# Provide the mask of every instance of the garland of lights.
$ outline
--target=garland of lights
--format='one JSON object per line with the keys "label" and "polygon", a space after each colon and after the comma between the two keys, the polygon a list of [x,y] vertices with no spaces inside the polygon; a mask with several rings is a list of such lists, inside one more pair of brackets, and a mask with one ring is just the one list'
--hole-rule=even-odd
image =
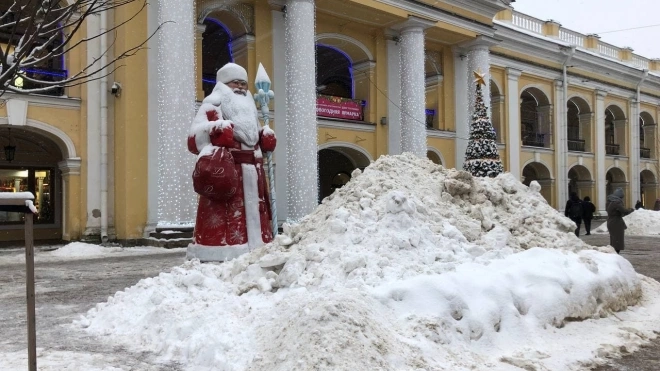
{"label": "garland of lights", "polygon": [[159,225],[164,225],[191,223],[194,219],[196,204],[196,195],[193,190],[191,175],[196,157],[190,155],[186,148],[186,140],[195,109],[195,38],[195,24],[194,1],[186,0],[159,0],[158,24],[164,24],[159,32],[158,55],[158,111],[157,115],[158,125],[158,166],[159,170],[158,193],[158,217]]}
{"label": "garland of lights", "polygon": [[286,77],[287,85],[286,94],[287,178],[287,196],[288,220],[297,221],[312,212],[318,206],[317,147],[316,87],[315,36],[315,7],[314,0],[288,0],[286,5],[285,22],[285,40]]}

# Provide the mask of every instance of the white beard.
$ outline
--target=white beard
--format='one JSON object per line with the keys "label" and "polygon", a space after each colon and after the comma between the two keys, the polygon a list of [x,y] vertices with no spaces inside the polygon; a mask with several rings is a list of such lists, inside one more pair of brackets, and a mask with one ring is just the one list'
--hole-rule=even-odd
{"label": "white beard", "polygon": [[236,94],[224,83],[218,82],[214,89],[214,94],[219,94],[220,98],[220,107],[222,111],[222,115],[225,120],[230,120],[234,125],[234,138],[238,141],[252,147],[257,144],[259,137],[259,129],[258,114],[255,103],[250,92],[246,89],[246,95]]}

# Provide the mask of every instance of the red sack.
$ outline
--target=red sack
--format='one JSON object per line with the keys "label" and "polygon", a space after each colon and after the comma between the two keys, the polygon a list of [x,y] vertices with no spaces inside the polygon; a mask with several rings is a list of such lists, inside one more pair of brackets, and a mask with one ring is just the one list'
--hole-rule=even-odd
{"label": "red sack", "polygon": [[227,149],[222,147],[214,147],[215,150],[210,154],[199,157],[196,163],[195,169],[193,173],[193,185],[195,192],[202,196],[215,200],[227,200],[236,193],[239,181],[233,157]]}

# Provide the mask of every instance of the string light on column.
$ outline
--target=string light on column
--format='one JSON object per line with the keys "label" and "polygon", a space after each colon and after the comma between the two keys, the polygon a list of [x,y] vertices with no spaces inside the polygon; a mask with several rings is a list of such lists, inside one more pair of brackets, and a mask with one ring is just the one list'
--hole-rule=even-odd
{"label": "string light on column", "polygon": [[425,117],[425,78],[424,67],[425,53],[423,28],[419,26],[410,26],[402,30],[400,38],[401,52],[401,123],[402,151],[412,153],[419,157],[426,158],[427,151]]}
{"label": "string light on column", "polygon": [[186,142],[189,128],[195,112],[195,57],[194,53],[195,37],[195,27],[194,1],[186,0],[159,0],[158,24],[164,24],[159,33],[158,66],[158,122],[159,126],[158,137],[159,168],[158,197],[158,213],[159,225],[182,224],[190,223],[194,220],[196,200],[192,185],[191,174],[194,167],[195,157],[187,151]]}
{"label": "string light on column", "polygon": [[286,59],[286,79],[287,83],[286,102],[287,170],[288,190],[287,194],[288,218],[292,221],[297,221],[314,210],[318,204],[317,148],[316,95],[315,24],[315,5],[314,0],[287,0],[286,5],[285,21]]}

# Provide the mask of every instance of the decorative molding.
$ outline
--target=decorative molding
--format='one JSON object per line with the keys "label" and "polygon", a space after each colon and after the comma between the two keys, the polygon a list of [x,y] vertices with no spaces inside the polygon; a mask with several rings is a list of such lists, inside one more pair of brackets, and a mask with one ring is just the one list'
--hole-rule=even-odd
{"label": "decorative molding", "polygon": [[[361,42],[356,39],[349,36],[337,33],[323,33],[315,35],[315,42],[321,41],[325,39],[334,39],[342,41],[347,42],[356,46],[363,51],[366,55],[366,59],[369,61],[373,61],[374,59],[373,55],[369,49]],[[359,61],[353,61],[356,62],[361,62]]]}
{"label": "decorative molding", "polygon": [[28,101],[20,99],[10,99],[6,101],[6,107],[8,119],[9,126],[22,126],[26,125],[27,121],[27,117]]}
{"label": "decorative molding", "polygon": [[82,163],[80,156],[75,158],[69,158],[59,162],[58,167],[61,171],[63,176],[70,175],[80,175],[81,161]]}
{"label": "decorative molding", "polygon": [[[408,12],[412,14],[418,14],[436,22],[441,22],[474,32],[477,34],[493,36],[495,29],[490,25],[478,22],[473,20],[447,12],[429,5],[414,1],[408,0],[377,0],[378,2],[383,3]],[[478,9],[484,5],[472,0],[448,0],[451,2],[458,3],[457,6]],[[494,18],[494,14],[485,16],[490,19]]]}
{"label": "decorative molding", "polygon": [[428,139],[429,138],[442,138],[455,139],[456,137],[456,133],[454,132],[441,130],[437,130],[427,129],[426,131]]}
{"label": "decorative molding", "polygon": [[317,127],[326,128],[346,130],[366,132],[375,132],[376,125],[371,123],[363,122],[338,121],[317,117]]}
{"label": "decorative molding", "polygon": [[521,146],[521,152],[534,153],[546,153],[551,154],[555,152],[553,148],[546,148],[540,147],[526,146],[525,145]]}
{"label": "decorative molding", "polygon": [[[517,81],[522,74],[522,69],[518,69],[509,67],[506,67],[506,73],[507,79]],[[493,65],[492,61],[492,57],[491,60],[491,65]]]}
{"label": "decorative molding", "polygon": [[339,141],[333,141],[331,142],[327,142],[318,146],[317,151],[324,149],[336,148],[338,147],[349,148],[353,150],[357,151],[364,155],[369,162],[373,162],[373,158],[369,152],[364,148],[356,144],[347,142]]}
{"label": "decorative molding", "polygon": [[445,168],[447,164],[445,159],[441,152],[437,149],[433,147],[429,146],[427,148],[427,152],[432,152],[438,156],[441,162],[440,166],[445,166]]}
{"label": "decorative molding", "polygon": [[[243,28],[243,34],[254,34],[254,18],[255,18],[253,6],[249,4],[228,2],[225,0],[208,0],[198,7],[199,10],[197,14],[197,23],[202,23],[211,13],[216,12],[225,11],[235,17],[241,24]],[[230,35],[233,37],[240,36],[238,35]]]}
{"label": "decorative molding", "polygon": [[436,22],[435,21],[422,18],[415,16],[409,15],[407,20],[401,23],[389,27],[400,32],[413,31],[423,31],[423,30],[434,26]]}
{"label": "decorative molding", "polygon": [[502,40],[494,38],[489,36],[483,35],[478,35],[475,39],[459,44],[460,47],[468,50],[487,49],[487,51],[490,47],[495,46],[502,42]]}
{"label": "decorative molding", "polygon": [[[48,124],[28,118],[26,125],[21,128],[37,132],[45,136],[54,141],[62,152],[63,158],[77,158],[77,154],[74,143],[66,133],[60,129]],[[0,117],[0,125],[9,125],[8,119],[5,117]]]}
{"label": "decorative molding", "polygon": [[80,109],[81,105],[81,98],[58,97],[41,95],[23,95],[7,92],[6,92],[0,102],[0,104],[13,99],[27,101],[29,105],[41,107],[65,109]]}

